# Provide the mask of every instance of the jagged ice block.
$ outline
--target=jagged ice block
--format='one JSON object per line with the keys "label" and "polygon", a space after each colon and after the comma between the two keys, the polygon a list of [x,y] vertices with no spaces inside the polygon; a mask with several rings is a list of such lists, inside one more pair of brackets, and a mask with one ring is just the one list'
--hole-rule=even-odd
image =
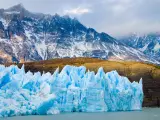
{"label": "jagged ice block", "polygon": [[96,74],[92,71],[87,71],[86,73],[86,68],[83,66],[77,67],[66,65],[60,73],[58,68],[53,74],[49,73],[43,73],[42,76],[40,72],[33,73],[29,72],[25,73],[24,66],[20,69],[16,66],[12,66],[6,67],[2,65],[0,67],[0,117],[14,116],[21,115],[38,115],[55,114],[63,112],[93,112],[116,111],[122,111],[141,110],[142,108],[143,96],[142,81],[141,79],[139,83],[135,82],[131,83],[126,77],[122,77],[115,71],[105,73],[101,67]]}

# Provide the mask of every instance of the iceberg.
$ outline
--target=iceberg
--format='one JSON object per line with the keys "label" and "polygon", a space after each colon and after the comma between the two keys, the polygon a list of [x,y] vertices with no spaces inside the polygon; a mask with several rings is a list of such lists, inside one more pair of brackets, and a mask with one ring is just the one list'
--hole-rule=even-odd
{"label": "iceberg", "polygon": [[97,73],[88,70],[83,66],[78,67],[66,65],[60,72],[58,68],[53,74],[49,73],[45,73],[41,74],[40,72],[33,73],[29,71],[30,72],[26,72],[23,65],[21,69],[14,65],[7,67],[0,65],[0,117],[16,116],[21,115],[39,115],[56,114],[66,112],[96,112],[119,111],[125,111],[140,110],[142,109],[143,95],[142,83],[142,79],[138,82],[131,82],[125,77],[120,76],[117,71],[113,71],[105,73],[102,67],[100,67]]}

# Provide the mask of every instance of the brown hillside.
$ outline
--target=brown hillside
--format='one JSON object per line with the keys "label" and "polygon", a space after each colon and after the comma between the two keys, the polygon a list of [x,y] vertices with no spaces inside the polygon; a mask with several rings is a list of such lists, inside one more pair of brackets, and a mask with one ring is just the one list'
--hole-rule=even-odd
{"label": "brown hillside", "polygon": [[[43,72],[51,72],[53,73],[58,66],[61,70],[65,65],[73,65],[78,66],[83,65],[87,67],[87,69],[95,71],[100,67],[103,67],[105,72],[110,72],[108,71],[116,70],[120,73],[119,74],[127,77],[131,80],[129,81],[139,81],[141,77],[142,79],[143,77],[143,86],[145,98],[144,96],[144,106],[160,106],[160,69],[154,65],[137,62],[127,62],[122,61],[118,62],[114,61],[109,61],[96,59],[90,58],[65,58],[63,59],[57,59],[45,61],[35,62],[25,63],[25,67],[26,71],[31,70],[29,71],[36,72],[38,71]],[[19,64],[19,67],[23,65],[21,64]]]}

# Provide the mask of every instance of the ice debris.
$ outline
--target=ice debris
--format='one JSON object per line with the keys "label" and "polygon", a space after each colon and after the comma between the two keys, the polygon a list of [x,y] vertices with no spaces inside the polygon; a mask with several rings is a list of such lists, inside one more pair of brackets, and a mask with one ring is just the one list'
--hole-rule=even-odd
{"label": "ice debris", "polygon": [[0,67],[0,117],[14,116],[21,115],[38,115],[55,114],[63,112],[93,112],[116,111],[122,111],[141,110],[142,108],[143,96],[142,81],[141,79],[139,83],[135,82],[131,83],[126,77],[122,77],[115,71],[105,73],[101,67],[96,74],[92,71],[87,71],[86,73],[86,68],[84,66],[78,67],[66,65],[60,73],[58,68],[53,74],[49,73],[43,73],[42,76],[40,72],[33,73],[29,72],[25,73],[24,66],[20,69],[16,66],[4,67],[2,64]]}

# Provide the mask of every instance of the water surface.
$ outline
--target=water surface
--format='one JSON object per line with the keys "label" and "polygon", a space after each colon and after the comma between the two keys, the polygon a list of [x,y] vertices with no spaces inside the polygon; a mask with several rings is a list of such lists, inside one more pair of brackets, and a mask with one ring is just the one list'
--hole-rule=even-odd
{"label": "water surface", "polygon": [[42,116],[24,116],[14,117],[4,118],[0,118],[0,120],[160,120],[160,108],[143,108],[143,110],[142,111],[138,111],[122,112],[113,112],[97,113],[65,113],[56,115]]}

